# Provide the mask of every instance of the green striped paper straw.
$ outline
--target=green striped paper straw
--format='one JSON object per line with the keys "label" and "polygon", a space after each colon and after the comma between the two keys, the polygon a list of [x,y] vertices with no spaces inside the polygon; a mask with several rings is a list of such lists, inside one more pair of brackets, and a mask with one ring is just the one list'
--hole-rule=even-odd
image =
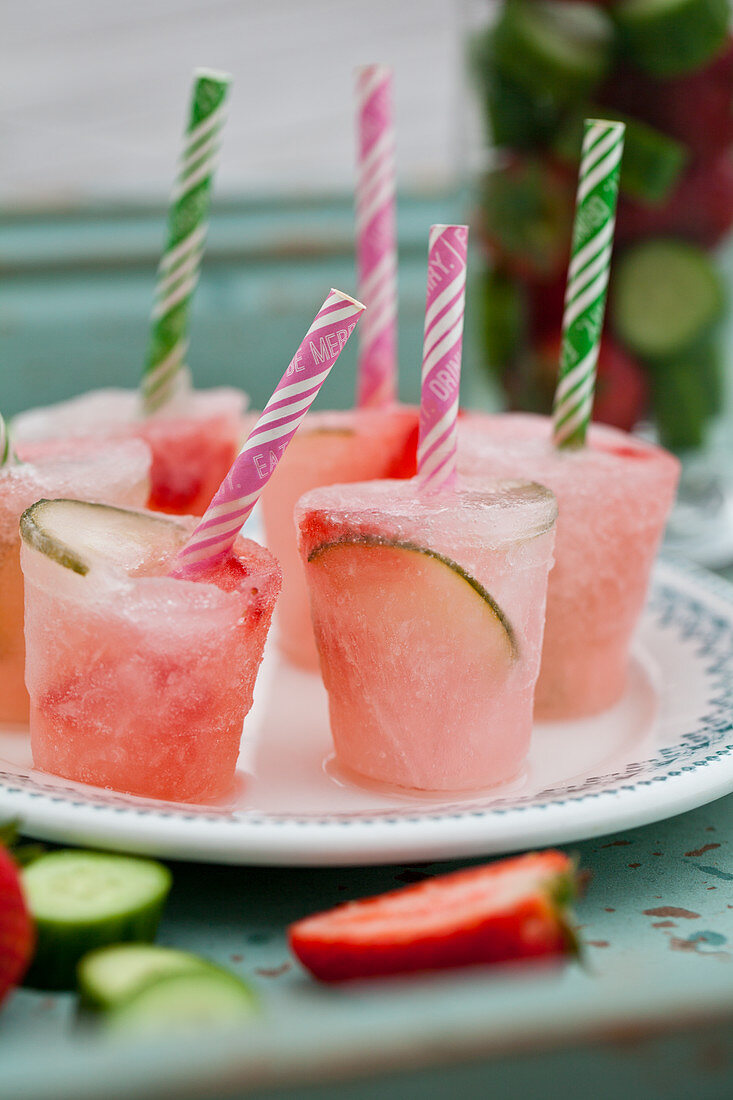
{"label": "green striped paper straw", "polygon": [[612,249],[620,170],[623,150],[625,126],[621,122],[591,119],[585,121],[571,253],[565,299],[562,342],[558,383],[554,398],[553,421],[554,445],[559,448],[576,448],[584,445],[592,410],[597,362],[600,346]]}
{"label": "green striped paper straw", "polygon": [[221,131],[225,118],[225,103],[231,79],[229,75],[201,69],[195,71],[190,111],[178,176],[169,207],[167,241],[159,267],[148,352],[141,384],[143,411],[149,415],[167,403],[175,394],[180,384],[188,346],[190,307],[197,282],[205,243],[213,177],[217,164]]}
{"label": "green striped paper straw", "polygon": [[0,467],[11,465],[16,465],[20,462],[12,446],[6,423],[4,417],[0,413]]}

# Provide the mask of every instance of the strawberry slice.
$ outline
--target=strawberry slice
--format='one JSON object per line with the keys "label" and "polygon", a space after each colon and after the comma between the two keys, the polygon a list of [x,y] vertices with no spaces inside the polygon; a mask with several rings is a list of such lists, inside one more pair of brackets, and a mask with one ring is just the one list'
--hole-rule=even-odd
{"label": "strawberry slice", "polygon": [[351,902],[294,923],[288,931],[292,952],[317,979],[328,982],[535,958],[551,959],[577,953],[578,944],[570,922],[569,905],[578,892],[578,875],[573,861],[563,853],[549,849],[438,877],[379,896]]}
{"label": "strawberry slice", "polygon": [[18,870],[7,850],[0,846],[0,1004],[11,990],[20,982],[29,964],[33,951],[35,940],[34,929],[21,888]]}

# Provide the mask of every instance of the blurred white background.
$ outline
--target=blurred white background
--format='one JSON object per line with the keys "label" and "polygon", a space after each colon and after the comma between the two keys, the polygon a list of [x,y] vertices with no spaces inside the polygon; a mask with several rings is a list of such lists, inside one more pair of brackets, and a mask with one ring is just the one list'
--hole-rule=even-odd
{"label": "blurred white background", "polygon": [[379,61],[395,67],[400,185],[428,189],[453,183],[460,163],[462,104],[461,4],[455,0],[229,0],[17,0],[3,12],[2,45],[3,94],[0,110],[4,156],[0,182],[0,200],[7,208],[77,202],[92,198],[157,198],[169,191],[183,125],[192,68],[198,65],[231,71],[234,81],[217,188],[219,195],[339,191],[353,185],[353,70],[356,64]]}

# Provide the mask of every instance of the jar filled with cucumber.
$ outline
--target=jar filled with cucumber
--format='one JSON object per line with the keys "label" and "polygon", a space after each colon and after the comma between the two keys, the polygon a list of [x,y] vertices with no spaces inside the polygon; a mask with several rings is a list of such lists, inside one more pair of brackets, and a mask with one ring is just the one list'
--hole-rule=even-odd
{"label": "jar filled with cucumber", "polygon": [[470,42],[470,64],[492,153],[477,194],[475,224],[485,262],[475,299],[486,365],[499,380],[511,407],[549,412],[555,388],[566,277],[583,118],[597,116],[623,119],[626,131],[609,302],[599,362],[594,418],[630,430],[643,421],[652,421],[662,444],[682,454],[700,449],[723,402],[723,329],[729,305],[721,250],[733,233],[733,38],[730,32],[731,0],[504,0],[487,6],[486,23]]}

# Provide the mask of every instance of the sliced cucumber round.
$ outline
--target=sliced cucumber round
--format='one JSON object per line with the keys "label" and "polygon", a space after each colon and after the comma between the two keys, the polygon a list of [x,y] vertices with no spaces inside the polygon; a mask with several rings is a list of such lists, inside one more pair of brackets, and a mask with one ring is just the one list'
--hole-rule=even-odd
{"label": "sliced cucumber round", "polygon": [[176,974],[218,970],[211,962],[189,952],[148,943],[121,943],[95,950],[82,957],[77,969],[77,982],[82,1008],[91,1011],[108,1011],[118,1006],[156,979]]}
{"label": "sliced cucumber round", "polygon": [[77,965],[82,957],[95,948],[119,942],[153,940],[171,884],[171,873],[161,864],[151,860],[105,853],[79,850],[62,850],[43,855],[23,870],[22,877],[25,896],[37,930],[37,950],[25,984],[45,989],[69,989],[75,987]]}
{"label": "sliced cucumber round", "polygon": [[[384,595],[392,584],[403,599],[393,601],[398,617],[402,615],[406,606],[427,606],[430,596],[437,591],[445,598],[445,603],[458,606],[472,593],[473,597],[463,609],[462,627],[481,619],[482,634],[489,639],[488,646],[492,651],[492,658],[486,660],[486,667],[510,663],[518,657],[518,646],[513,628],[502,610],[480,582],[455,561],[433,549],[412,543],[375,536],[365,535],[321,544],[310,552],[307,563],[321,566],[326,561],[339,575],[350,569],[367,591],[370,584],[374,593],[381,591],[383,604],[388,603]],[[413,589],[405,595],[405,580],[410,577]]]}
{"label": "sliced cucumber round", "polygon": [[79,575],[86,575],[99,559],[116,562],[122,569],[133,570],[152,557],[157,558],[167,550],[171,552],[178,548],[186,537],[186,529],[174,520],[157,515],[100,504],[64,499],[51,500],[41,499],[26,510],[21,517],[20,529],[23,542]]}
{"label": "sliced cucumber round", "polygon": [[553,143],[553,148],[558,157],[571,163],[580,162],[584,118],[602,117],[623,121],[626,127],[623,158],[620,177],[620,188],[623,193],[648,204],[658,204],[664,201],[678,181],[688,158],[687,150],[681,143],[642,121],[604,108],[590,106],[568,119],[558,132]]}
{"label": "sliced cucumber round", "polygon": [[621,339],[631,350],[648,359],[664,359],[678,356],[704,337],[721,318],[725,305],[725,293],[722,279],[708,255],[694,245],[675,240],[657,239],[642,243],[626,253],[618,264],[612,287],[612,305],[614,326]]}
{"label": "sliced cucumber round", "polygon": [[729,0],[621,0],[612,7],[612,15],[617,24],[622,49],[635,64],[656,76],[669,77],[694,70],[708,62],[723,45],[726,39],[731,11]]}
{"label": "sliced cucumber round", "polygon": [[494,56],[497,67],[533,95],[549,95],[555,102],[566,103],[588,94],[605,76],[611,62],[612,26],[606,14],[594,5],[563,2],[565,0],[507,0],[494,32]]}
{"label": "sliced cucumber round", "polygon": [[205,1026],[233,1024],[255,1017],[258,1012],[258,1002],[254,993],[246,984],[227,972],[212,969],[166,976],[154,980],[112,1011],[107,1016],[108,1026],[113,1032],[138,1035],[153,1035],[172,1031],[198,1029]]}

